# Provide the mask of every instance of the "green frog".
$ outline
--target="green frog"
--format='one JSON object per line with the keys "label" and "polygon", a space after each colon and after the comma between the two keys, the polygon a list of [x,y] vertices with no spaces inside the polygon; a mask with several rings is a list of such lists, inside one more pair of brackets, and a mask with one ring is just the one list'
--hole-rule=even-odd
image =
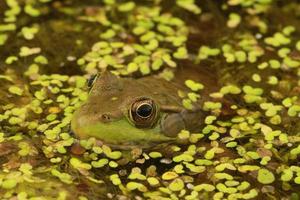
{"label": "green frog", "polygon": [[[209,97],[209,92],[216,91],[217,85],[216,78],[211,76],[212,73],[200,68],[190,68],[178,69],[173,81],[168,81],[155,75],[138,78],[123,77],[119,77],[108,71],[99,74],[93,82],[87,101],[75,112],[71,124],[71,128],[75,135],[81,139],[85,139],[90,137],[94,137],[106,144],[120,148],[125,147],[148,147],[157,144],[176,140],[178,133],[184,129],[191,131],[197,131],[203,124],[206,113],[201,110],[201,102]],[[201,82],[206,88],[202,91],[200,101],[196,103],[193,110],[187,110],[182,105],[182,98],[179,97],[178,91],[187,91],[188,88],[183,84],[186,79],[192,77],[192,80]]]}

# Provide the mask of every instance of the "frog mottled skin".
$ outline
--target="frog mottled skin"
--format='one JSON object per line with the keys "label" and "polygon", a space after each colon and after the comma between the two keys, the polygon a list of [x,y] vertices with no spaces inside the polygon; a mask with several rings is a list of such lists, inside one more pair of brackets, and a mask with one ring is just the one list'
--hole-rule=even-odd
{"label": "frog mottled skin", "polygon": [[[107,71],[100,74],[94,82],[87,100],[75,113],[71,124],[72,130],[76,136],[82,139],[86,138],[93,137],[107,144],[118,146],[131,146],[146,147],[155,144],[174,140],[179,132],[183,129],[194,131],[202,125],[205,114],[201,109],[196,109],[192,111],[186,111],[182,105],[182,100],[178,95],[179,90],[185,91],[187,88],[183,84],[179,85],[174,81],[170,82],[156,76],[149,76],[136,79],[130,78],[121,78]],[[203,79],[212,86],[217,83],[208,78],[207,74],[197,72],[200,70],[196,70],[192,72],[193,76],[199,79]],[[186,78],[186,76],[179,73],[175,80]],[[201,99],[206,98],[205,95]]]}

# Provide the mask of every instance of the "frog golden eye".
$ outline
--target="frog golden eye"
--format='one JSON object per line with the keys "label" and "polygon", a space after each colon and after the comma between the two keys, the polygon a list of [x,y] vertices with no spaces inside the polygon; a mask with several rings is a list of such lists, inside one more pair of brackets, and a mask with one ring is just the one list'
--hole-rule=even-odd
{"label": "frog golden eye", "polygon": [[141,98],[133,102],[129,111],[129,116],[131,120],[136,126],[136,127],[143,128],[151,128],[154,124],[156,122],[157,114],[157,107],[155,103],[152,99],[146,98]]}

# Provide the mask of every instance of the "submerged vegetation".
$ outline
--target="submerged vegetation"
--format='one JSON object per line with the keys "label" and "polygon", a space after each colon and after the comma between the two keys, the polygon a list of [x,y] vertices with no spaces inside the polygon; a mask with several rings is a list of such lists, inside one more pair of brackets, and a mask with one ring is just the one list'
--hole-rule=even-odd
{"label": "submerged vegetation", "polygon": [[[0,199],[60,199],[184,199],[188,200],[199,199],[300,199],[300,8],[300,2],[295,0],[200,0],[144,0],[140,1],[120,0],[2,0],[0,4],[0,77]],[[120,76],[141,77],[155,74],[172,82],[177,68],[183,68],[188,62],[211,71],[220,79],[219,91],[210,94],[211,100],[204,102],[202,109],[211,113],[205,118],[203,126],[198,132],[180,131],[178,141],[163,148],[144,149],[137,147],[131,150],[115,149],[92,138],[79,140],[70,131],[70,122],[74,112],[88,97],[87,80],[96,73],[107,69]],[[184,83],[189,92],[179,94],[186,109],[192,109],[194,102],[201,98],[202,90],[208,85],[185,79]],[[236,103],[228,106],[225,97]]]}

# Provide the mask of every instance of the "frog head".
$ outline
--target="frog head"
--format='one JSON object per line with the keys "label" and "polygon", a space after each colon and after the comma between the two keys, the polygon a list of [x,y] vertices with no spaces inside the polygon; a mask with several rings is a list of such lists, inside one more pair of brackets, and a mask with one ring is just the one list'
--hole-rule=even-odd
{"label": "frog head", "polygon": [[105,71],[97,76],[93,83],[87,100],[74,114],[71,124],[72,131],[80,138],[94,137],[97,139],[109,144],[121,146],[146,146],[157,143],[171,141],[175,138],[180,130],[185,128],[184,121],[180,118],[181,104],[177,92],[178,88],[171,85],[168,81],[155,77],[146,77],[138,79],[128,78],[121,78],[108,71]]}

